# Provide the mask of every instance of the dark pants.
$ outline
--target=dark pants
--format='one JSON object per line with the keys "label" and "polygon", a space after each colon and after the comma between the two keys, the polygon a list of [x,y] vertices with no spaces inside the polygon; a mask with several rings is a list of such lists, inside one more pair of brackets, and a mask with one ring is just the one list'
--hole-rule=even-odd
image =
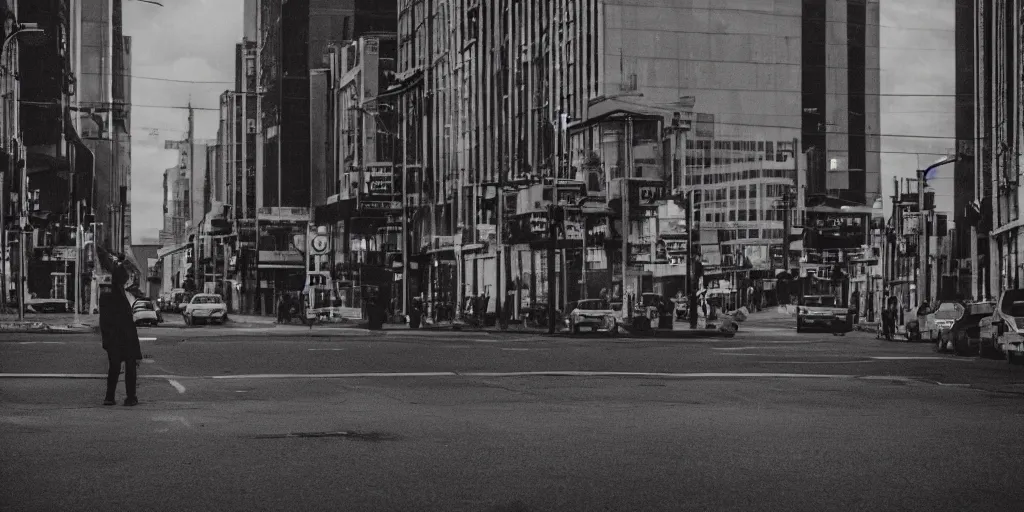
{"label": "dark pants", "polygon": [[[117,385],[122,364],[121,357],[108,353],[108,360],[109,366],[107,380],[106,400],[114,400]],[[125,373],[125,383],[127,398],[131,399],[136,397],[137,368],[135,359],[124,361]]]}

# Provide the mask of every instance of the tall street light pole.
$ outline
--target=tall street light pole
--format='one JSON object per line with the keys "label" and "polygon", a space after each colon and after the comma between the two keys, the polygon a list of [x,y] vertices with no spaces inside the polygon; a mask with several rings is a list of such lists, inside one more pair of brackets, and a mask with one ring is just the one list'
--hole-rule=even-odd
{"label": "tall street light pole", "polygon": [[942,158],[924,169],[917,171],[918,185],[918,211],[919,215],[918,240],[918,246],[920,265],[920,270],[917,277],[917,302],[919,306],[924,300],[930,299],[931,292],[930,287],[930,267],[928,263],[930,239],[929,218],[934,209],[929,209],[927,217],[925,210],[925,189],[933,169],[959,161],[959,155]]}

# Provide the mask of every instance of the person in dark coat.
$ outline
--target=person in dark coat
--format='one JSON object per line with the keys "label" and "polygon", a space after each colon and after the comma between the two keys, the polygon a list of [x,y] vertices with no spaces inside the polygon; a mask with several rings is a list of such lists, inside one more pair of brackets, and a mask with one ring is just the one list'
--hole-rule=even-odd
{"label": "person in dark coat", "polygon": [[104,405],[114,405],[116,388],[122,365],[124,366],[126,395],[124,406],[133,406],[138,404],[137,393],[137,364],[142,358],[140,343],[132,312],[132,308],[125,291],[130,281],[130,275],[123,262],[114,257],[101,247],[97,247],[100,265],[111,274],[111,284],[101,286],[101,292],[98,302],[100,313],[100,327],[103,348],[107,352],[109,365]]}

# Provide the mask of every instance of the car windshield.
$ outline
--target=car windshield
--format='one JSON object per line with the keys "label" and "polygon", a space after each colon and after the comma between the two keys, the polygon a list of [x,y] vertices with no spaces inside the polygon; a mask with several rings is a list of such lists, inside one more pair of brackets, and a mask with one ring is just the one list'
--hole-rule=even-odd
{"label": "car windshield", "polygon": [[193,299],[192,304],[219,304],[221,301],[218,296],[197,296]]}
{"label": "car windshield", "polygon": [[153,310],[154,308],[153,303],[146,301],[139,301],[134,304],[134,310]]}
{"label": "car windshield", "polygon": [[836,307],[836,302],[835,297],[829,296],[809,296],[805,298],[805,306],[814,307]]}
{"label": "car windshield", "polygon": [[954,320],[960,317],[963,310],[963,308],[960,304],[954,303],[941,303],[935,313],[935,319]]}
{"label": "car windshield", "polygon": [[577,309],[584,310],[606,310],[610,309],[609,304],[607,301],[600,299],[593,299],[591,300],[586,300],[580,301],[577,305]]}

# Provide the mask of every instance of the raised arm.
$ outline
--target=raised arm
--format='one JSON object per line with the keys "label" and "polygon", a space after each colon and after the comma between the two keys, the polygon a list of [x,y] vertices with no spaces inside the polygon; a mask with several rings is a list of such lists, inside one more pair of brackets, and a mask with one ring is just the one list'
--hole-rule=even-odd
{"label": "raised arm", "polygon": [[98,262],[103,269],[112,274],[116,273],[117,266],[112,255],[103,247],[97,244],[95,247],[98,258]]}

